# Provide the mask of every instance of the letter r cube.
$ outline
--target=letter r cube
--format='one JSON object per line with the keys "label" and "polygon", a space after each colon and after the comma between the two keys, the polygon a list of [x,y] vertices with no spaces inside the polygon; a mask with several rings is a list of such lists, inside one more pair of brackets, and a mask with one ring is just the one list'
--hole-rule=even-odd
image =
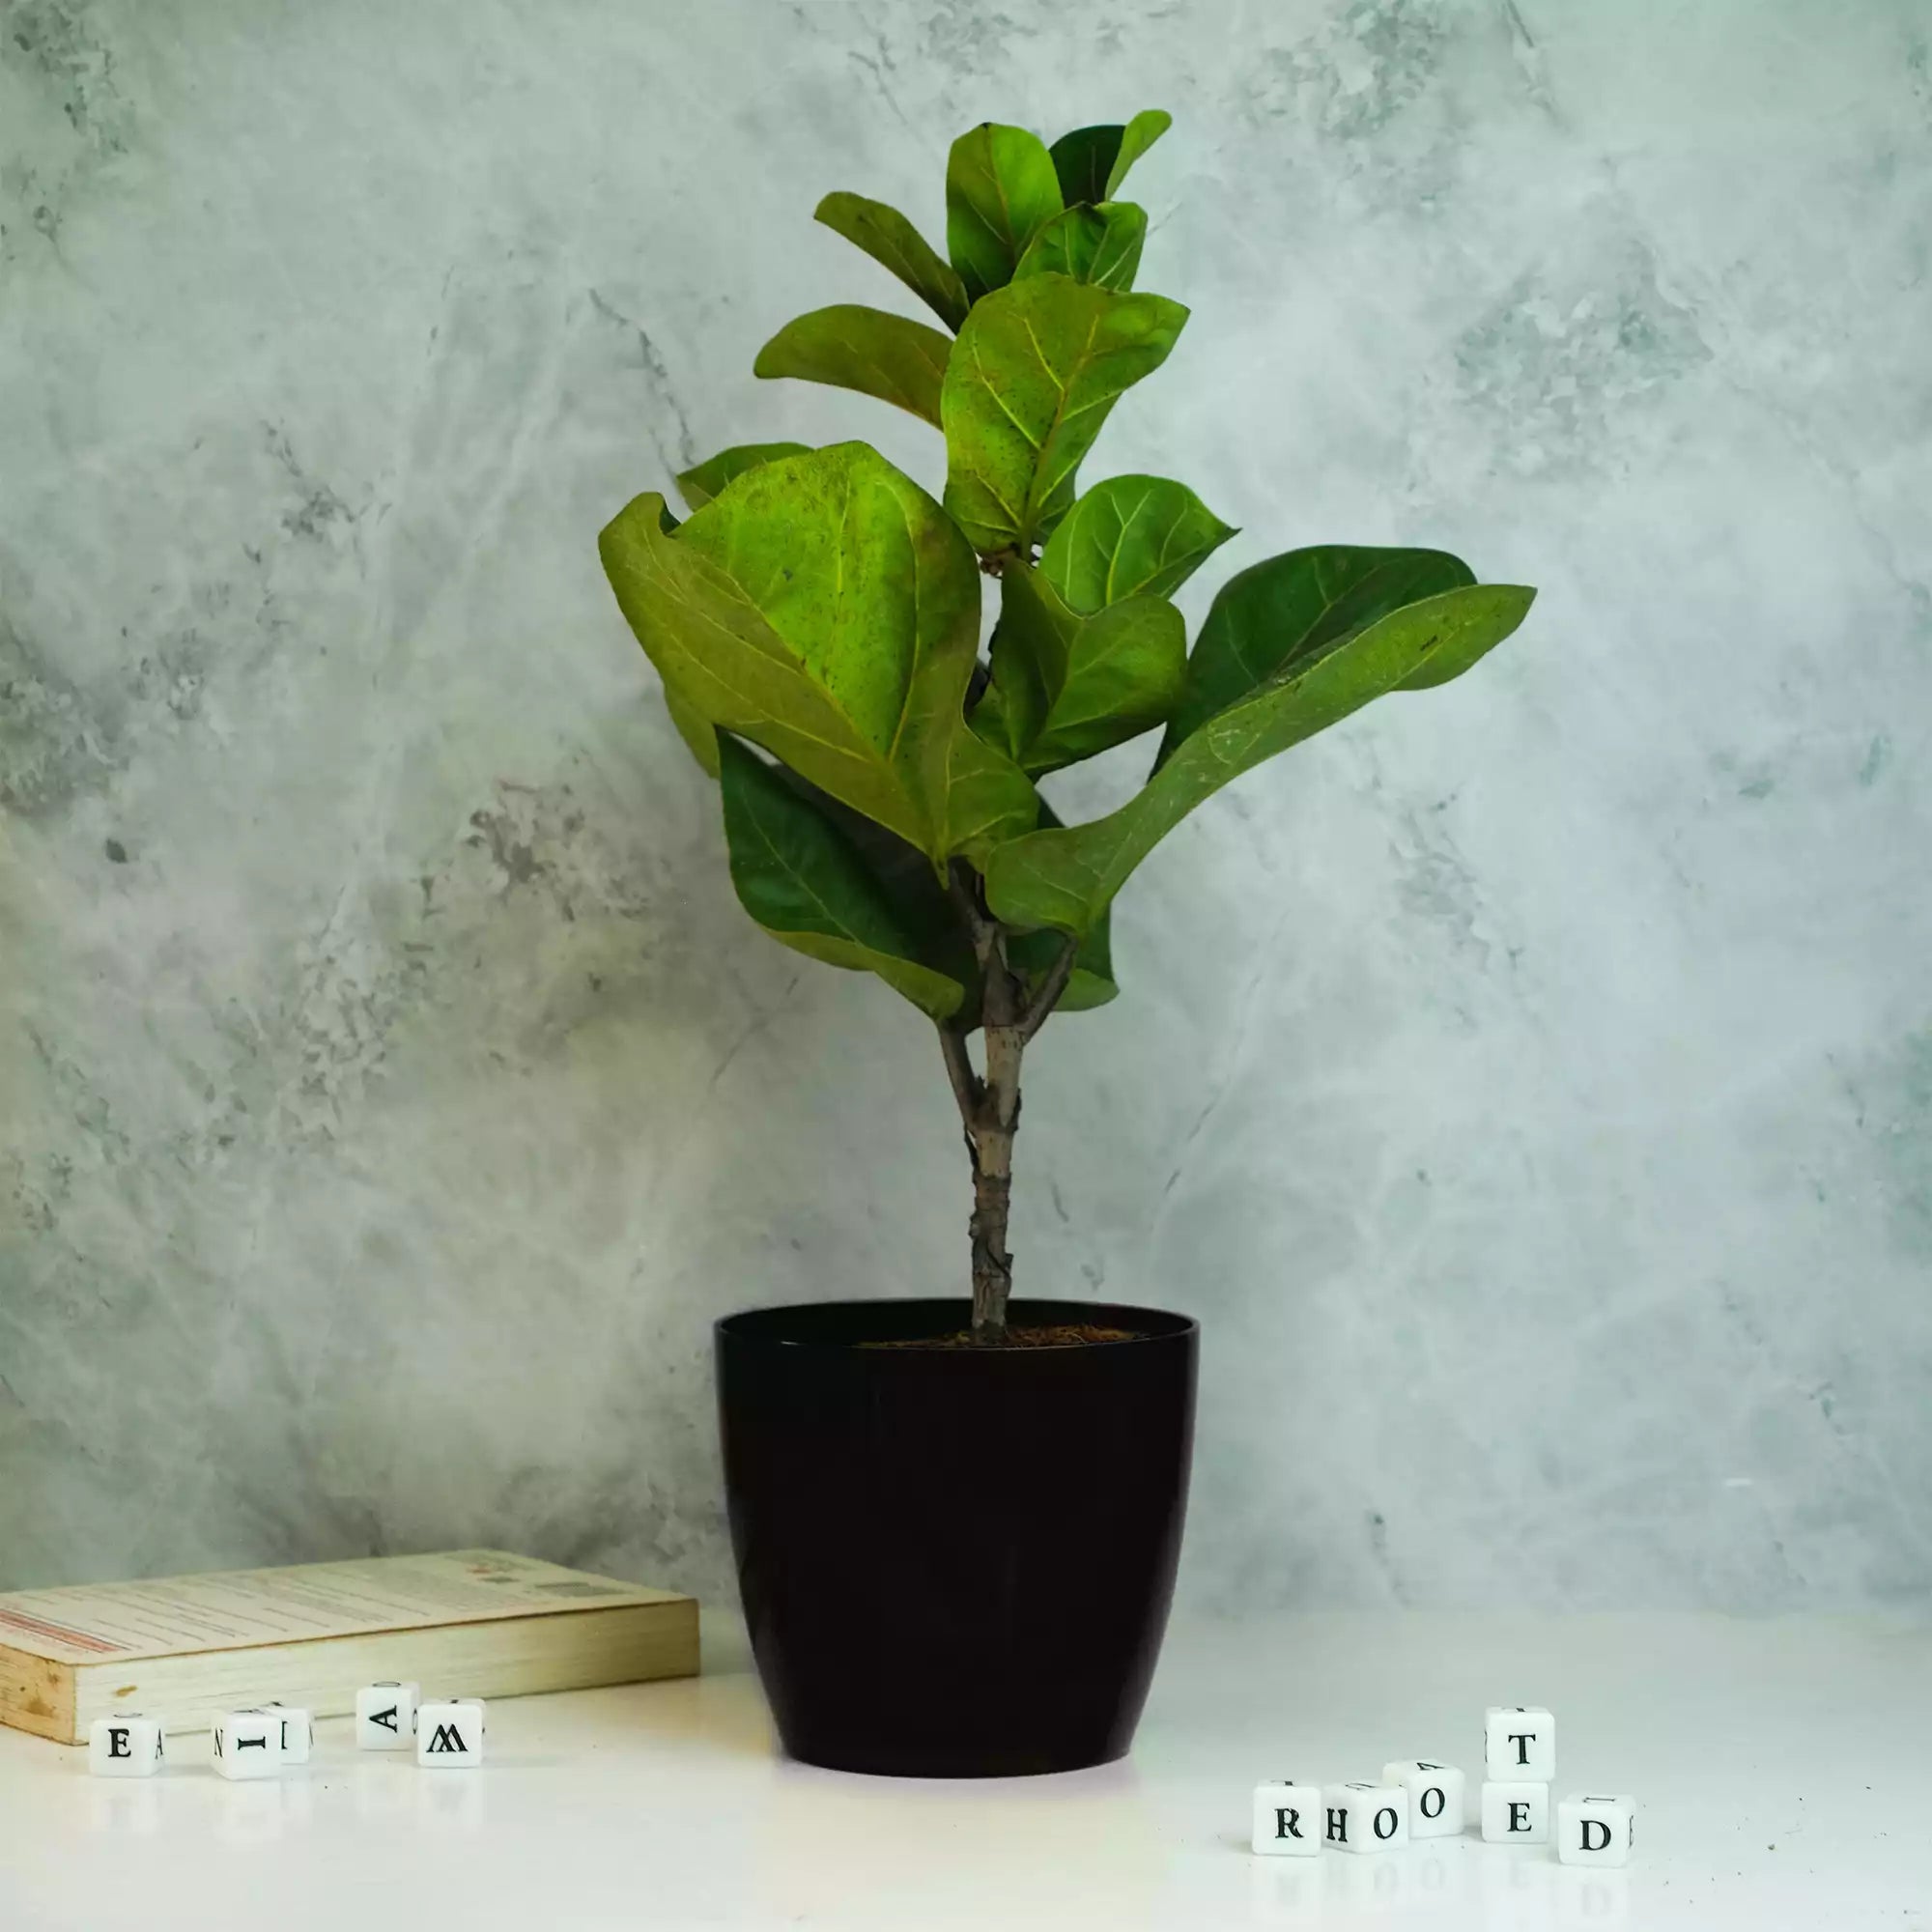
{"label": "letter r cube", "polygon": [[1254,1788],[1252,1850],[1258,1855],[1286,1856],[1315,1856],[1321,1852],[1323,1829],[1323,1799],[1321,1785],[1291,1778],[1262,1782]]}

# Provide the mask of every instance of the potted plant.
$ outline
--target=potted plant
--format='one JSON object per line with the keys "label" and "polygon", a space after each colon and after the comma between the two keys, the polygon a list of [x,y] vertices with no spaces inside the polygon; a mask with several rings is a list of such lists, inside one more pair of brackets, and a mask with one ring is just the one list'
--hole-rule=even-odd
{"label": "potted plant", "polygon": [[[1488,584],[1441,551],[1321,545],[1268,556],[1223,584],[1190,650],[1173,594],[1234,531],[1179,481],[1126,474],[1080,488],[1076,474],[1117,399],[1167,358],[1188,311],[1134,285],[1148,218],[1120,189],[1170,118],[1152,110],[1046,144],[1019,128],[981,124],[952,144],[946,177],[947,259],[897,210],[852,193],[829,194],[816,216],[900,278],[944,327],[863,305],[834,305],[792,320],[760,350],[754,371],[853,388],[911,411],[943,436],[945,486],[937,498],[864,442],[738,444],[679,476],[685,521],[654,491],[637,497],[601,533],[602,560],[685,742],[720,788],[731,876],[744,908],[781,943],[832,965],[871,972],[933,1024],[971,1164],[970,1299],[867,1300],[757,1310],[718,1324],[719,1392],[729,1515],[752,1643],[784,1746],[800,1759],[849,1769],[930,1776],[1048,1772],[1106,1761],[1126,1750],[1154,1663],[1178,1560],[1191,1441],[1196,1326],[1184,1316],[1084,1301],[1013,1299],[1008,1211],[1025,1059],[1046,1019],[1114,998],[1108,908],[1134,867],[1186,812],[1231,780],[1387,694],[1422,691],[1458,675],[1520,625],[1533,592]],[[1037,787],[1065,766],[1158,731],[1144,788],[1105,817],[1063,825]],[[998,623],[980,659],[981,575],[998,583]]]}

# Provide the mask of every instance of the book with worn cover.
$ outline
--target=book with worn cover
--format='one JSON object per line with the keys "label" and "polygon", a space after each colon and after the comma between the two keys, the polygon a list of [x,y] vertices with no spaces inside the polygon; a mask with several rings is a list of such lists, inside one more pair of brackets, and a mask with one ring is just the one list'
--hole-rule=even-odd
{"label": "book with worn cover", "polygon": [[207,1729],[214,1712],[274,1699],[327,1716],[351,1712],[357,1687],[381,1680],[417,1681],[427,1695],[505,1696],[695,1674],[699,1666],[696,1601],[501,1551],[473,1549],[121,1583],[0,1593],[0,1722],[67,1744],[85,1742],[92,1719],[117,1710],[142,1710],[173,1732]]}

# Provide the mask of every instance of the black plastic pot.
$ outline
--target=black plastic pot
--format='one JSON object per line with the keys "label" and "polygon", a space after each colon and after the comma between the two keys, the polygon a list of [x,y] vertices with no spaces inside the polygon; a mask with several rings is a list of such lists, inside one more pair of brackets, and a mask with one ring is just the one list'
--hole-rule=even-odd
{"label": "black plastic pot", "polygon": [[952,1332],[965,1319],[959,1299],[813,1304],[739,1313],[716,1323],[717,1368],[725,1482],[739,1579],[756,1662],[784,1747],[795,1758],[835,1769],[920,1776],[986,1776],[1062,1772],[1114,1760],[1127,1751],[1154,1667],[1176,1576],[1191,1454],[1197,1331],[1193,1320],[1158,1311],[1087,1302],[1015,1301],[1009,1312],[1013,1325],[1083,1322],[1129,1329],[1133,1340],[1030,1350],[891,1350],[862,1344]]}

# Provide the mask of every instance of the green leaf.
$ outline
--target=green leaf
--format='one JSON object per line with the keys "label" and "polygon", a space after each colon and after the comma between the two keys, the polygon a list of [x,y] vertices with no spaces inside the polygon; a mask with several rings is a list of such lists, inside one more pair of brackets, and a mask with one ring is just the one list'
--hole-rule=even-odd
{"label": "green leaf", "polygon": [[[1322,545],[1283,554],[1243,570],[1221,587],[1202,627],[1189,666],[1186,689],[1171,722],[1162,758],[1206,720],[1258,683],[1406,605],[1476,582],[1466,563],[1448,554],[1433,550]],[[1441,673],[1446,678],[1467,667],[1460,662]],[[1432,655],[1429,670],[1445,663],[1439,653]]]}
{"label": "green leaf", "polygon": [[984,122],[957,139],[951,149],[947,173],[948,251],[972,301],[1006,284],[1037,230],[1062,211],[1063,204],[1053,161],[1037,136],[1014,128]]}
{"label": "green leaf", "polygon": [[955,331],[963,321],[969,305],[965,287],[958,273],[935,252],[907,216],[891,206],[850,192],[837,191],[823,197],[813,218],[842,236],[891,271]]}
{"label": "green leaf", "polygon": [[639,496],[602,532],[599,548],[621,608],[666,684],[694,714],[753,740],[816,785],[902,837],[937,865],[954,851],[980,850],[1033,823],[1037,802],[1023,773],[967,731],[962,703],[978,654],[979,579],[973,554],[956,527],[932,499],[868,446],[851,441],[759,466],[668,536],[659,528],[656,493]]}
{"label": "green leaf", "polygon": [[1172,126],[1172,116],[1164,110],[1143,110],[1128,124],[1099,125],[1073,130],[1055,142],[1050,152],[1065,202],[1070,207],[1077,203],[1098,204],[1114,198],[1130,166]]}
{"label": "green leaf", "polygon": [[1039,570],[1074,611],[1089,614],[1120,599],[1141,593],[1169,597],[1214,550],[1237,532],[1213,515],[1184,484],[1148,475],[1129,474],[1107,479],[1084,493],[1054,530],[1040,555]]}
{"label": "green leaf", "polygon": [[837,304],[793,319],[762,347],[753,364],[754,374],[761,378],[791,377],[869,393],[939,426],[941,384],[952,342],[938,330],[897,315],[856,304]]}
{"label": "green leaf", "polygon": [[713,779],[719,778],[718,733],[704,713],[686,696],[677,685],[666,679],[662,686],[664,700],[674,726],[701,768]]}
{"label": "green leaf", "polygon": [[[704,462],[678,474],[676,482],[691,510],[698,509],[722,493],[735,477],[761,465],[783,457],[805,453],[810,446],[797,442],[781,441],[737,445],[724,449]],[[668,527],[677,527],[674,521]]]}
{"label": "green leaf", "polygon": [[1014,281],[1038,273],[1060,273],[1076,280],[1123,292],[1132,288],[1147,232],[1147,213],[1132,202],[1070,207],[1039,230],[1014,271]]}
{"label": "green leaf", "polygon": [[923,962],[915,941],[858,850],[829,819],[784,781],[781,773],[728,734],[720,739],[722,795],[732,882],[746,910],[774,937],[795,951],[841,968],[871,971],[936,1020],[957,1011],[966,991],[959,981]]}
{"label": "green leaf", "polygon": [[1186,664],[1185,625],[1174,606],[1158,596],[1130,596],[1087,618],[1072,611],[1044,579],[1015,563],[1004,575],[1002,616],[992,643],[991,666],[996,704],[984,726],[976,712],[976,730],[1005,729],[1007,750],[1029,775],[1043,773],[1098,753],[1155,726],[1169,716],[1181,689]]}
{"label": "green leaf", "polygon": [[[1111,910],[1104,911],[1079,944],[1074,965],[1055,1012],[1091,1010],[1111,1002],[1120,993],[1111,959]],[[1066,935],[1045,929],[1009,933],[1007,944],[1008,961],[1021,973],[1029,998],[1056,959]],[[1042,825],[1058,829],[1062,822],[1043,801],[1040,815]]]}
{"label": "green leaf", "polygon": [[1403,686],[1440,657],[1471,659],[1516,630],[1535,594],[1521,586],[1472,586],[1455,589],[1392,611],[1365,629],[1326,643],[1287,669],[1261,681],[1184,738],[1140,792],[1113,814],[1075,828],[1038,831],[995,850],[986,874],[987,901],[998,917],[1020,926],[1052,926],[1084,935],[1136,867],[1187,812],[1234,778],[1338,722],[1380,695]]}
{"label": "green leaf", "polygon": [[1172,125],[1172,115],[1165,110],[1154,109],[1138,112],[1125,127],[1118,152],[1110,166],[1105,185],[1105,200],[1116,196],[1133,163],[1160,138]]}
{"label": "green leaf", "polygon": [[1120,294],[1046,272],[1014,283],[977,301],[954,345],[942,388],[942,418],[950,455],[945,505],[980,552],[1019,551],[1022,554],[1063,516],[1073,492],[1074,473],[1121,393],[1164,361],[1187,317],[1185,307],[1154,294]]}

